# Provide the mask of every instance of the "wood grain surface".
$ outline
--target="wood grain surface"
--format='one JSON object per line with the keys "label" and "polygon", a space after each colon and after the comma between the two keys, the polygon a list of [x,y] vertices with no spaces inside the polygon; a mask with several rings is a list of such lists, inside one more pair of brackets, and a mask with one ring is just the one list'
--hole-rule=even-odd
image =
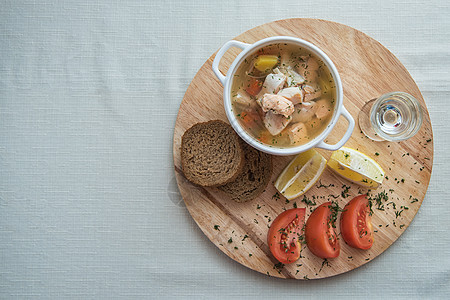
{"label": "wood grain surface", "polygon": [[[378,42],[361,32],[345,25],[319,19],[286,19],[262,25],[237,36],[236,40],[251,43],[270,36],[284,35],[302,38],[320,47],[334,62],[342,78],[344,90],[344,105],[356,121],[358,113],[365,102],[387,92],[402,91],[410,93],[420,101],[424,109],[424,119],[422,127],[413,138],[402,142],[374,142],[364,136],[357,125],[345,146],[355,148],[375,159],[386,172],[386,179],[378,189],[370,191],[337,176],[329,169],[325,170],[320,180],[324,187],[317,184],[304,195],[318,204],[310,207],[299,198],[289,202],[282,196],[277,196],[273,183],[282,170],[294,156],[273,157],[274,169],[270,183],[263,194],[251,202],[239,203],[228,200],[218,189],[198,187],[187,181],[181,172],[180,153],[181,138],[186,129],[199,122],[215,119],[227,120],[223,106],[223,88],[211,69],[214,54],[209,58],[198,72],[187,90],[180,107],[174,130],[173,153],[176,177],[181,194],[191,215],[206,236],[225,254],[242,265],[267,275],[284,278],[307,279],[325,278],[354,269],[372,260],[388,248],[406,229],[418,211],[426,193],[432,171],[433,155],[432,129],[428,112],[420,91],[408,72],[396,57]],[[306,246],[302,247],[301,257],[296,263],[285,266],[278,264],[271,254],[266,240],[269,226],[279,213],[294,206],[307,208],[307,219],[312,210],[320,204],[335,199],[342,208],[350,199],[362,193],[376,194],[384,191],[389,195],[389,201],[383,201],[384,210],[374,209],[373,223],[375,243],[369,251],[357,250],[348,246],[340,239],[341,253],[338,258],[326,260],[315,257]],[[347,123],[342,117],[326,141],[330,143],[337,142],[344,133]],[[220,67],[224,74],[240,50],[232,48],[223,58]],[[332,152],[318,149],[327,160]]]}

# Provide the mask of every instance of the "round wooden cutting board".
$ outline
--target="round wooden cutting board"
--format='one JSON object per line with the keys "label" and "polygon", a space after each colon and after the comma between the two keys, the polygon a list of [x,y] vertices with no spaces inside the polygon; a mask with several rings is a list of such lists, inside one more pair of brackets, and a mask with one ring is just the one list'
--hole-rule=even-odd
{"label": "round wooden cutting board", "polygon": [[[235,39],[250,44],[267,37],[281,35],[299,37],[320,47],[334,62],[342,78],[344,90],[344,105],[355,120],[364,103],[385,93],[393,91],[402,91],[410,93],[420,101],[424,109],[424,120],[420,131],[411,139],[401,142],[374,142],[364,136],[357,125],[345,146],[355,148],[376,160],[386,172],[386,177],[382,185],[375,190],[368,191],[372,196],[385,191],[389,199],[375,205],[372,220],[375,242],[370,250],[359,250],[351,248],[340,238],[341,252],[339,258],[324,260],[313,255],[306,246],[302,247],[301,257],[295,264],[279,265],[271,254],[266,240],[269,226],[278,214],[294,206],[307,208],[306,220],[312,210],[320,204],[329,200],[336,200],[341,208],[352,198],[369,190],[343,179],[326,169],[318,183],[305,194],[307,198],[316,202],[315,206],[302,202],[303,196],[289,202],[277,193],[273,183],[282,170],[293,157],[273,157],[274,168],[271,180],[264,193],[254,200],[246,203],[237,203],[229,200],[216,189],[197,187],[186,180],[181,170],[180,153],[181,138],[184,132],[195,123],[218,119],[228,122],[223,107],[223,88],[211,69],[214,54],[209,58],[198,72],[188,88],[181,104],[175,126],[173,148],[175,171],[180,192],[190,213],[206,236],[226,255],[243,265],[262,273],[283,278],[308,279],[325,278],[354,269],[372,260],[388,248],[406,229],[418,211],[425,196],[431,175],[433,158],[432,128],[426,105],[417,86],[406,69],[395,56],[379,43],[365,34],[348,26],[328,21],[313,19],[286,19],[262,25],[239,35]],[[336,143],[344,133],[347,125],[342,117],[326,141],[330,143]],[[224,75],[239,51],[232,47],[223,58],[220,67]],[[332,152],[318,149],[328,160]],[[336,231],[340,232],[339,223]]]}

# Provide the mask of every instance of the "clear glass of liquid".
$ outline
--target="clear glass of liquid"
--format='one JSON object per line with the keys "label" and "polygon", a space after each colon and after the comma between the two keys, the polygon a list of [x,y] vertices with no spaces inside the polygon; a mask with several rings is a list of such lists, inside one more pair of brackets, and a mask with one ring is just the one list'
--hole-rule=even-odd
{"label": "clear glass of liquid", "polygon": [[360,112],[358,118],[360,127],[363,133],[372,140],[379,141],[400,141],[408,139],[415,135],[422,125],[423,114],[422,109],[418,100],[408,93],[400,92],[391,92],[383,95],[366,103]]}

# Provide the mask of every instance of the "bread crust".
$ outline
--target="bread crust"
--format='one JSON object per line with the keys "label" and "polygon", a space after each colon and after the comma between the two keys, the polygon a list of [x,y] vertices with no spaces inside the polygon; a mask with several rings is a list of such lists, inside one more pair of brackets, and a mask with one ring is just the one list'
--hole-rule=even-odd
{"label": "bread crust", "polygon": [[241,142],[243,147],[245,159],[245,164],[242,171],[235,180],[225,185],[219,187],[219,189],[228,195],[233,200],[237,202],[245,202],[253,200],[263,193],[271,178],[273,168],[271,155],[259,151],[242,141]]}
{"label": "bread crust", "polygon": [[183,172],[186,178],[193,183],[201,186],[210,187],[217,187],[228,183],[234,181],[241,172],[244,166],[244,153],[239,138],[230,125],[220,120],[213,120],[195,124],[184,133],[182,137],[181,148],[181,163]]}

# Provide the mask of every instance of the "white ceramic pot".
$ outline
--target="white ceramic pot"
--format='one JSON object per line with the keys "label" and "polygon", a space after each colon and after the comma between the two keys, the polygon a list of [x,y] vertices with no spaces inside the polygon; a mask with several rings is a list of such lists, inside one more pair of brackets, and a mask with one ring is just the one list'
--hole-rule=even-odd
{"label": "white ceramic pot", "polygon": [[[227,117],[234,129],[241,138],[256,149],[274,155],[291,155],[300,153],[315,147],[330,150],[336,150],[343,146],[350,137],[355,125],[355,121],[343,105],[343,91],[341,79],[335,66],[328,56],[316,46],[304,40],[298,38],[285,36],[274,36],[259,41],[253,44],[249,44],[233,40],[229,41],[222,46],[215,57],[212,66],[213,71],[224,86],[223,99],[224,97],[224,105]],[[336,85],[336,105],[334,113],[330,122],[324,131],[315,138],[306,144],[287,148],[280,148],[263,144],[254,138],[242,128],[232,110],[231,93],[232,80],[235,73],[241,63],[248,57],[253,54],[259,49],[271,44],[284,43],[294,44],[307,49],[319,57],[325,64],[331,73]],[[324,142],[325,138],[329,135],[341,115],[348,120],[348,127],[344,135],[338,143],[331,145]],[[219,63],[222,57],[231,47],[241,48],[243,51],[238,55],[229,68],[225,77],[219,70]]]}

